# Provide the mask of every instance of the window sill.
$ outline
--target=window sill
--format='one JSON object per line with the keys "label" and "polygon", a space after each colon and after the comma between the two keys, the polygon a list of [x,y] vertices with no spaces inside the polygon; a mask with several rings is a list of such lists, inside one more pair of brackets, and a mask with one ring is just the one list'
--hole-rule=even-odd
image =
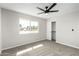
{"label": "window sill", "polygon": [[30,34],[35,33],[39,33],[39,31],[30,31],[24,32],[26,31],[20,31],[19,34]]}

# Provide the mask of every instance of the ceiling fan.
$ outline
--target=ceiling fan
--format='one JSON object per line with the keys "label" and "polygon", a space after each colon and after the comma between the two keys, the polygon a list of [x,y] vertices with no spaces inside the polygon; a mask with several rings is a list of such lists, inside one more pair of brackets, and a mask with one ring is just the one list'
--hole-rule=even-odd
{"label": "ceiling fan", "polygon": [[57,3],[53,3],[50,7],[46,6],[45,5],[45,9],[43,9],[39,7],[36,7],[40,10],[44,12],[38,13],[39,14],[43,14],[43,13],[47,14],[53,12],[58,12],[60,10],[50,10],[57,5]]}

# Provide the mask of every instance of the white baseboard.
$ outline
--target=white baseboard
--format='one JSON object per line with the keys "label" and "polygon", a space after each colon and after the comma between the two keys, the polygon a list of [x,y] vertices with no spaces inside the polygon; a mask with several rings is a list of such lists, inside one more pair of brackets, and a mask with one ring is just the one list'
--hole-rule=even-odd
{"label": "white baseboard", "polygon": [[61,44],[74,48],[79,49],[79,47],[72,45],[64,43],[57,41],[55,42]]}

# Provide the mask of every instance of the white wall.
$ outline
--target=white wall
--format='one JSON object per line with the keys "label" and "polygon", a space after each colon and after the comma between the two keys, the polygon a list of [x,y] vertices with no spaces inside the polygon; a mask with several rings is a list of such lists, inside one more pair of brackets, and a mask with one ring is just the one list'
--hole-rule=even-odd
{"label": "white wall", "polygon": [[0,55],[1,53],[1,7],[0,9]]}
{"label": "white wall", "polygon": [[[70,46],[77,48],[79,48],[79,11],[74,12],[70,13],[69,13],[61,16],[56,19],[56,42],[62,44]],[[74,31],[71,30],[74,29]]]}
{"label": "white wall", "polygon": [[[51,40],[51,22],[57,21],[56,22],[56,42],[62,44],[67,45],[72,47],[77,48],[79,49],[79,11],[75,11],[70,13],[64,14],[62,15],[52,19],[49,19],[47,23],[47,39]],[[74,31],[71,30],[74,29]]]}
{"label": "white wall", "polygon": [[[27,15],[23,14],[8,10],[4,9],[2,9],[2,48],[3,50],[6,49],[14,47],[21,45],[30,43],[42,40],[46,39],[46,20],[44,19],[39,18]],[[20,17],[24,18],[28,20],[34,20],[39,22],[39,33],[23,34],[21,34],[23,35],[19,34],[19,19]]]}

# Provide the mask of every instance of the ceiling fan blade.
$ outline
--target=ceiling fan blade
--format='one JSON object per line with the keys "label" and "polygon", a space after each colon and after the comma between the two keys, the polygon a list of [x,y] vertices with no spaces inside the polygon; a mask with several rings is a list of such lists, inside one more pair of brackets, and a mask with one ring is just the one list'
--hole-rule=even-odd
{"label": "ceiling fan blade", "polygon": [[55,3],[51,5],[48,10],[52,9],[56,4],[57,3]]}
{"label": "ceiling fan blade", "polygon": [[54,10],[52,11],[48,11],[51,12],[58,12],[60,10]]}
{"label": "ceiling fan blade", "polygon": [[44,9],[37,7],[39,9],[43,11],[46,11]]}
{"label": "ceiling fan blade", "polygon": [[39,13],[37,14],[40,14],[45,13],[43,12]]}

